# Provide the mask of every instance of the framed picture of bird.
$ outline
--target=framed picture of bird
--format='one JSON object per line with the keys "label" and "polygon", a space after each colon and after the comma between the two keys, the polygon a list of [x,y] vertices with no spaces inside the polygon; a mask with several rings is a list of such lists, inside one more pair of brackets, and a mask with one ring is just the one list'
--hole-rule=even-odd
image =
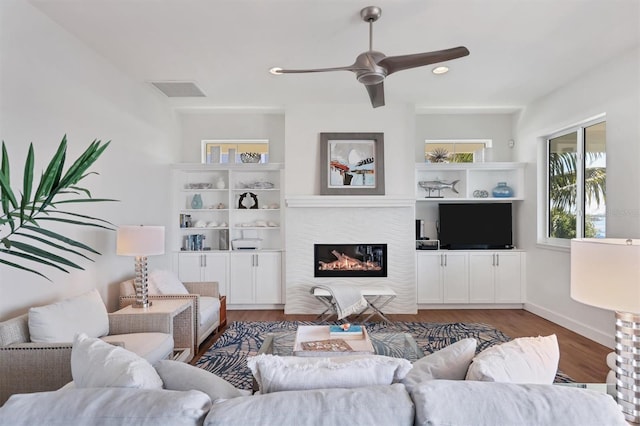
{"label": "framed picture of bird", "polygon": [[321,182],[320,195],[385,195],[384,174],[384,133],[320,133]]}

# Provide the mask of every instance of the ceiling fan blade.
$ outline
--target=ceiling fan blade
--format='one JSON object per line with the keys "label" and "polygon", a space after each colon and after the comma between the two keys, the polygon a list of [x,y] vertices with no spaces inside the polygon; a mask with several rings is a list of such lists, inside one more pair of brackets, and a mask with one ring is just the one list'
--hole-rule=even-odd
{"label": "ceiling fan blade", "polygon": [[374,108],[386,105],[385,104],[384,93],[384,82],[379,83],[374,85],[365,85],[371,101],[372,105]]}
{"label": "ceiling fan blade", "polygon": [[458,47],[437,51],[397,56],[388,56],[378,62],[378,65],[384,67],[387,71],[387,75],[403,70],[432,64],[447,61],[469,55],[469,50],[465,47],[462,46]]}
{"label": "ceiling fan blade", "polygon": [[341,71],[355,71],[360,70],[361,67],[358,67],[354,65],[339,67],[324,68],[312,69],[298,69],[292,70],[290,69],[272,68],[271,72],[276,75],[280,74],[293,73],[311,73],[318,72]]}

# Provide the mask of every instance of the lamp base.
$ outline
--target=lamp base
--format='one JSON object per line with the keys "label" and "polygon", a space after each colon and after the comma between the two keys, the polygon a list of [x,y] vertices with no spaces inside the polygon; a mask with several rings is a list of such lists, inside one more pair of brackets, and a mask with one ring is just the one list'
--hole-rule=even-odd
{"label": "lamp base", "polygon": [[136,300],[132,307],[136,308],[146,308],[152,305],[148,298],[148,284],[147,261],[147,256],[135,256],[135,276],[134,283],[136,295]]}
{"label": "lamp base", "polygon": [[616,383],[617,403],[621,407],[626,420],[635,423],[640,423],[640,315],[632,313],[616,312],[616,328],[615,341],[616,363]]}

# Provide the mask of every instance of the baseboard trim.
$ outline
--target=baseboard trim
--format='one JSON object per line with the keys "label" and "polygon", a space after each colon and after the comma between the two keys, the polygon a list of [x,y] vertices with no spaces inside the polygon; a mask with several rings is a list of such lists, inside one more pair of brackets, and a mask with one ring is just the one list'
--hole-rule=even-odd
{"label": "baseboard trim", "polygon": [[502,309],[523,309],[523,303],[513,303],[511,304],[419,304],[418,307],[419,310],[427,310],[425,309],[434,310],[457,309],[495,309],[493,310]]}
{"label": "baseboard trim", "polygon": [[614,336],[613,336],[574,320],[568,317],[535,304],[529,303],[525,303],[523,308],[527,311],[553,322],[583,336],[600,344],[613,349],[615,347]]}

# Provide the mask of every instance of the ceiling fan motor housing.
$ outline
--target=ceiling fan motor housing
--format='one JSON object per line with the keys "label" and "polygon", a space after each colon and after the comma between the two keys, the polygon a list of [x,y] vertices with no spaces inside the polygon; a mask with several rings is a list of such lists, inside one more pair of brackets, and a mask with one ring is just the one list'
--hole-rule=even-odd
{"label": "ceiling fan motor housing", "polygon": [[353,67],[358,69],[355,71],[357,80],[364,85],[373,85],[378,84],[384,80],[388,73],[386,69],[376,64],[382,59],[386,57],[383,53],[375,51],[369,51],[359,54]]}

